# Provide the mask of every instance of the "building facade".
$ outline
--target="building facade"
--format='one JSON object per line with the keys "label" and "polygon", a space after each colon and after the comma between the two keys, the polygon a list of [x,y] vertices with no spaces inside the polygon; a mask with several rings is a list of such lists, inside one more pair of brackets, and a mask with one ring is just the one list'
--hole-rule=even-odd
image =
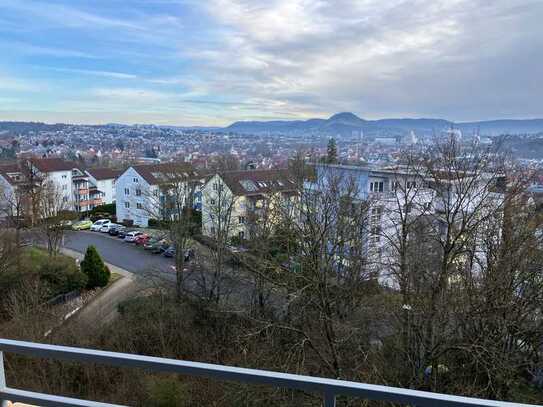
{"label": "building facade", "polygon": [[209,178],[202,190],[202,233],[206,236],[214,238],[219,234],[223,234],[229,238],[235,237],[242,241],[250,237],[252,228],[265,218],[267,222],[272,222],[278,211],[285,205],[295,199],[297,192],[296,184],[288,170],[247,170],[245,171],[230,171],[217,173]]}
{"label": "building facade", "polygon": [[189,163],[164,163],[162,164],[136,165],[130,167],[119,176],[115,184],[117,221],[124,223],[147,227],[150,219],[163,220],[173,219],[180,208],[190,205],[196,207],[200,206],[199,197],[200,188],[205,179],[205,175],[195,170]]}

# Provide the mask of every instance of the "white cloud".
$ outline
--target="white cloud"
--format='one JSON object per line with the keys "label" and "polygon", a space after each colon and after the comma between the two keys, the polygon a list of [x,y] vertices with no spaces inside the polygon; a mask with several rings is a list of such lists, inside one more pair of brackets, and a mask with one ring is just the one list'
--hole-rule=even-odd
{"label": "white cloud", "polygon": [[[542,44],[543,29],[535,16],[543,12],[543,3],[526,0],[488,3],[482,0],[391,0],[316,0],[213,0],[207,3],[207,10],[223,28],[222,36],[217,45],[203,50],[194,50],[192,57],[199,60],[210,92],[222,92],[236,95],[242,100],[259,100],[265,110],[271,111],[279,108],[306,117],[318,113],[351,110],[368,117],[409,114],[446,116],[456,119],[509,115],[543,114],[534,104],[537,91],[526,87],[522,65],[511,75],[501,78],[500,66],[510,67],[512,59],[525,61],[532,54],[532,64],[541,66],[543,57],[534,55]],[[507,102],[506,98],[516,99],[522,92],[527,100],[516,105]],[[502,79],[491,87],[487,78]],[[482,94],[473,95],[475,89]]]}
{"label": "white cloud", "polygon": [[117,79],[137,79],[138,77],[137,75],[128,73],[107,71],[94,70],[82,69],[62,68],[54,67],[45,67],[41,66],[40,69],[47,69],[55,71],[73,73],[87,75],[101,76],[102,77]]}

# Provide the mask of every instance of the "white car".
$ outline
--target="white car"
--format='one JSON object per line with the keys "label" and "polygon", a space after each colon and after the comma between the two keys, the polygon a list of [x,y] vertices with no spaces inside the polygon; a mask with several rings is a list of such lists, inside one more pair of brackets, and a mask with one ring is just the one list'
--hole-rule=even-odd
{"label": "white car", "polygon": [[100,231],[102,227],[102,226],[113,223],[109,220],[105,219],[100,219],[102,220],[98,220],[95,222],[93,224],[90,228],[91,231]]}
{"label": "white car", "polygon": [[108,233],[111,229],[116,227],[120,225],[118,225],[110,222],[111,223],[106,223],[102,225],[99,231],[103,233]]}
{"label": "white car", "polygon": [[142,234],[142,232],[140,231],[131,231],[126,234],[124,240],[126,242],[134,242],[136,237]]}

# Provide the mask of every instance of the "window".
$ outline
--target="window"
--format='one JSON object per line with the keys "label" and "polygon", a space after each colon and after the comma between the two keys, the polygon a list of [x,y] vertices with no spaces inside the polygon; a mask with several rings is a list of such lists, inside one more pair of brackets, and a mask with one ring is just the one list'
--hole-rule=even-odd
{"label": "window", "polygon": [[215,183],[213,183],[213,190],[217,191],[218,189],[218,185],[215,181]]}
{"label": "window", "polygon": [[211,205],[215,205],[216,203],[215,199],[210,199],[210,203]]}
{"label": "window", "polygon": [[63,190],[67,190],[68,188],[68,186],[64,184],[62,187]]}
{"label": "window", "polygon": [[376,224],[380,223],[382,212],[383,214],[383,207],[373,207],[371,211],[371,222],[372,224]]}
{"label": "window", "polygon": [[125,195],[129,195],[129,188],[125,188],[124,191]]}
{"label": "window", "polygon": [[408,181],[407,184],[407,189],[416,188],[416,182],[414,181]]}
{"label": "window", "polygon": [[136,189],[136,196],[141,196],[141,189]]}
{"label": "window", "polygon": [[404,211],[406,214],[411,212],[412,208],[412,204],[405,204],[404,207]]}
{"label": "window", "polygon": [[65,175],[64,173],[62,176],[63,179],[66,179],[67,177],[66,173]]}
{"label": "window", "polygon": [[138,202],[137,205],[137,209],[143,209],[143,208],[142,204]]}
{"label": "window", "polygon": [[245,233],[244,231],[240,231],[238,234],[239,239],[243,240],[245,237]]}
{"label": "window", "polygon": [[133,177],[133,182],[135,183],[139,183],[139,179],[135,177],[134,179]]}
{"label": "window", "polygon": [[154,196],[157,197],[159,196],[159,190],[157,189],[155,189],[153,193]]}
{"label": "window", "polygon": [[245,224],[245,217],[243,216],[239,216],[238,219],[239,224]]}
{"label": "window", "polygon": [[384,190],[384,182],[382,181],[378,181],[380,182],[371,182],[370,185],[370,192],[383,192]]}
{"label": "window", "polygon": [[68,202],[68,197],[66,196],[63,197],[63,202]]}
{"label": "window", "polygon": [[125,202],[124,204],[125,208],[130,208],[130,202]]}

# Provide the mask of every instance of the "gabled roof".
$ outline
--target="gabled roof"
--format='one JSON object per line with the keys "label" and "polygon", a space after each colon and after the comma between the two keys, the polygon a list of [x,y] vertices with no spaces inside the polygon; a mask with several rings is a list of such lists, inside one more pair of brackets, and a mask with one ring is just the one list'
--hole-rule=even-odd
{"label": "gabled roof", "polygon": [[[0,175],[11,185],[15,185],[24,182],[24,175],[23,170],[18,163],[14,163],[10,164],[4,164],[0,165]],[[22,179],[15,179],[14,174],[21,174]]]}
{"label": "gabled roof", "polygon": [[256,195],[269,193],[295,191],[296,187],[295,179],[289,171],[285,169],[276,169],[272,170],[254,170],[221,172],[219,175],[234,195]]}
{"label": "gabled roof", "polygon": [[205,177],[206,173],[196,170],[190,163],[186,163],[172,163],[150,164],[132,166],[133,169],[139,174],[151,185],[155,185],[162,184],[176,180],[198,180]]}
{"label": "gabled roof", "polygon": [[108,168],[91,168],[86,170],[87,174],[88,173],[97,180],[101,180],[114,179],[118,178],[124,171],[125,170],[120,170]]}
{"label": "gabled roof", "polygon": [[45,173],[59,171],[70,171],[75,168],[78,168],[78,165],[74,162],[68,161],[58,158],[31,158],[29,161],[41,172]]}

